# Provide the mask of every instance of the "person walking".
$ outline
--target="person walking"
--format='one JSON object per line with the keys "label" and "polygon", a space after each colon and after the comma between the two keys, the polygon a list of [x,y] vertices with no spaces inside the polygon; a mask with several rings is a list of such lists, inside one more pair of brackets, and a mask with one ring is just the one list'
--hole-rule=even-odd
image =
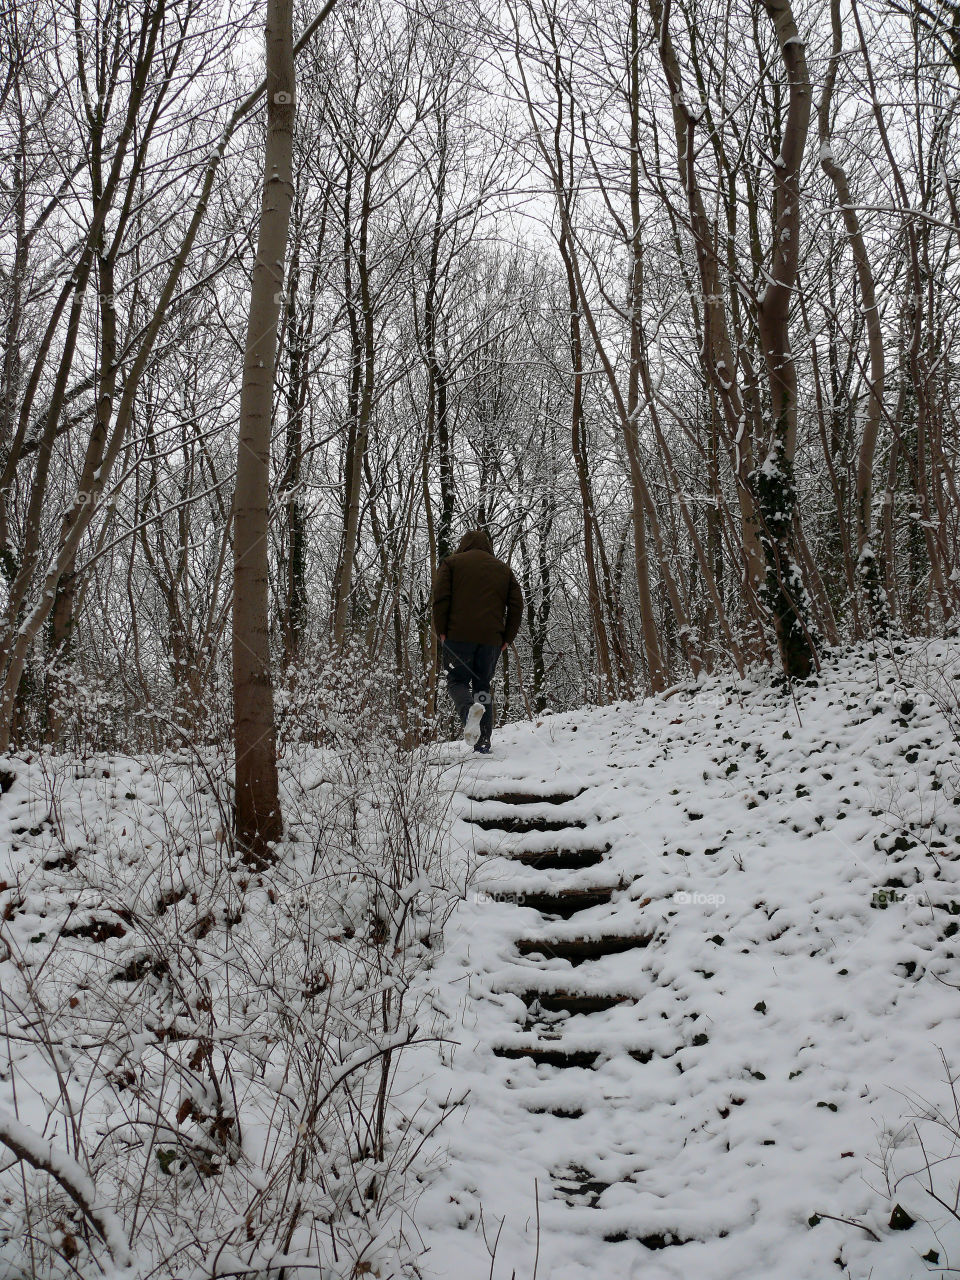
{"label": "person walking", "polygon": [[490,538],[484,530],[474,529],[464,535],[456,551],[441,562],[433,587],[432,604],[434,628],[440,640],[448,690],[464,726],[464,739],[479,753],[489,753],[494,718],[491,683],[500,654],[514,641],[522,621],[523,595],[510,566],[494,556]]}

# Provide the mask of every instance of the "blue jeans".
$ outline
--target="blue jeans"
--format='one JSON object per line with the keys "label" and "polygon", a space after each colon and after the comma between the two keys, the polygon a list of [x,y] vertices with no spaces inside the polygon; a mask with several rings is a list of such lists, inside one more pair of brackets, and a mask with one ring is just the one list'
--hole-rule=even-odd
{"label": "blue jeans", "polygon": [[476,699],[486,705],[480,725],[480,742],[489,742],[493,725],[493,704],[491,692],[491,683],[501,651],[499,645],[448,640],[443,643],[443,660],[448,690],[462,721],[465,725],[470,707]]}

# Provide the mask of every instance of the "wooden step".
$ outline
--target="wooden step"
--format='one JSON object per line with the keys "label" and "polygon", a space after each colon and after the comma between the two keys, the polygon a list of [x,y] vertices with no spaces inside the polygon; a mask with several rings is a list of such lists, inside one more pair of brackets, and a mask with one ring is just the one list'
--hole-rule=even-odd
{"label": "wooden step", "polygon": [[517,853],[499,855],[526,866],[543,870],[572,870],[595,865],[601,862],[611,846],[607,844],[603,848],[579,849],[559,849],[541,852],[521,851]]}
{"label": "wooden step", "polygon": [[590,1014],[604,1011],[622,1004],[636,1001],[636,997],[620,994],[601,994],[573,993],[561,990],[548,992],[528,991],[522,994],[521,998],[528,1008],[537,1002],[545,1012],[557,1012],[564,1011],[572,1014]]}
{"label": "wooden step", "polygon": [[653,937],[653,933],[640,935],[607,935],[594,938],[520,938],[515,945],[522,955],[542,955],[569,960],[572,965],[648,946]]}
{"label": "wooden step", "polygon": [[550,819],[541,817],[518,816],[488,817],[465,817],[464,820],[484,830],[499,830],[515,834],[524,834],[536,832],[553,832],[572,829],[585,829],[586,823],[580,820]]}
{"label": "wooden step", "polygon": [[536,1105],[525,1105],[525,1110],[535,1115],[550,1115],[556,1118],[573,1120],[582,1118],[585,1112],[574,1104]]}
{"label": "wooden step", "polygon": [[600,1049],[586,1049],[564,1048],[560,1042],[550,1044],[542,1042],[536,1045],[495,1045],[492,1050],[497,1057],[513,1059],[530,1059],[540,1065],[547,1065],[559,1068],[577,1068],[588,1069],[593,1067],[602,1054]]}
{"label": "wooden step", "polygon": [[557,805],[570,802],[582,794],[584,789],[573,793],[555,793],[538,795],[533,793],[521,792],[509,792],[483,796],[467,795],[468,799],[476,803],[483,803],[488,802],[509,805],[519,805],[540,803]]}
{"label": "wooden step", "polygon": [[[591,1069],[604,1054],[604,1050],[583,1047],[579,1048],[564,1045],[562,1040],[519,1044],[493,1045],[494,1056],[511,1059],[528,1059],[539,1065],[553,1066],[562,1069],[576,1068]],[[653,1058],[653,1051],[648,1049],[625,1050],[629,1056],[639,1063],[645,1064]]]}
{"label": "wooden step", "polygon": [[593,1176],[586,1169],[574,1165],[568,1170],[555,1172],[551,1176],[552,1186],[568,1204],[577,1205],[585,1204],[589,1207],[594,1207],[603,1193],[612,1185]]}
{"label": "wooden step", "polygon": [[495,848],[475,848],[474,852],[481,857],[501,857],[507,860],[537,869],[546,870],[574,870],[595,865],[601,862],[612,846],[608,842],[601,847],[567,848],[555,848],[539,851],[521,849],[510,852]]}
{"label": "wooden step", "polygon": [[533,891],[529,890],[506,891],[496,894],[499,901],[514,901],[517,905],[531,908],[544,914],[568,918],[581,911],[609,903],[614,890],[622,886],[615,886]]}
{"label": "wooden step", "polygon": [[[681,1237],[671,1232],[649,1234],[642,1236],[629,1233],[624,1230],[603,1235],[604,1242],[613,1243],[622,1243],[633,1239],[649,1250],[653,1251],[682,1246],[692,1242],[692,1238]],[[722,1231],[718,1237],[723,1238],[727,1233]]]}

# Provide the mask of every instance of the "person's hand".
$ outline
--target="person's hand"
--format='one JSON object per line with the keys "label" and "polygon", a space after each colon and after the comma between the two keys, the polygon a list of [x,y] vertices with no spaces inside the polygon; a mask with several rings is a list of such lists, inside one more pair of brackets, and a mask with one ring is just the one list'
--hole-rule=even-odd
{"label": "person's hand", "polygon": [[505,641],[501,646],[501,653],[505,651],[508,647],[508,645]]}
{"label": "person's hand", "polygon": [[446,640],[446,636],[444,635],[440,635],[439,638],[441,644],[444,644]]}

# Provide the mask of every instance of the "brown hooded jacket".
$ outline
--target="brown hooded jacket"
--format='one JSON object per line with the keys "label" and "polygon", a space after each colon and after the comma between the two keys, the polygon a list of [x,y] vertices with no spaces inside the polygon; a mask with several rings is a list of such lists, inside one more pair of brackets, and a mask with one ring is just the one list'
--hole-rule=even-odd
{"label": "brown hooded jacket", "polygon": [[445,559],[439,567],[433,587],[433,621],[436,632],[449,640],[498,645],[511,643],[518,633],[522,619],[523,597],[520,587],[509,566],[493,555],[489,537],[481,529],[466,533],[456,552]]}

